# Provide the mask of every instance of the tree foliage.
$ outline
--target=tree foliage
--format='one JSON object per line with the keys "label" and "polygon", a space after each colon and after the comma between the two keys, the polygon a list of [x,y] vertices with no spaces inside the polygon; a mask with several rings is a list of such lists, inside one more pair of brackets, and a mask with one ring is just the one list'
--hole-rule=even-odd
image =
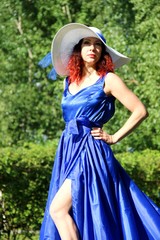
{"label": "tree foliage", "polygon": [[[1,23],[0,28],[1,33],[0,38],[1,49],[0,50],[1,55],[0,76],[1,80],[0,85],[0,145],[5,146],[9,145],[22,144],[26,141],[38,142],[59,137],[61,131],[64,125],[60,108],[61,96],[63,89],[61,78],[54,82],[47,80],[47,73],[50,69],[44,71],[38,68],[37,63],[50,49],[52,39],[59,28],[68,23],[73,22],[77,22],[98,27],[103,31],[109,45],[132,58],[132,62],[128,65],[121,68],[117,73],[123,78],[126,83],[140,98],[148,108],[150,116],[135,132],[114,147],[116,151],[120,151],[149,148],[156,148],[160,149],[160,132],[159,128],[160,122],[159,99],[160,78],[158,73],[160,62],[159,44],[160,30],[160,6],[158,0],[146,0],[145,2],[141,0],[116,0],[113,2],[107,0],[91,1],[83,0],[45,1],[41,0],[37,1],[31,0],[5,0],[1,3],[0,18]],[[107,131],[113,133],[122,126],[128,116],[128,112],[117,102],[117,111],[114,118],[106,126]]]}

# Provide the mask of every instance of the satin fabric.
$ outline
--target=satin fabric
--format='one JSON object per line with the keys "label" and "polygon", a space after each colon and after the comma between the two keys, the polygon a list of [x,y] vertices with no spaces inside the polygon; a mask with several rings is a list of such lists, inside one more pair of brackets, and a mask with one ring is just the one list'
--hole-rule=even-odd
{"label": "satin fabric", "polygon": [[56,193],[66,179],[71,179],[72,185],[72,208],[70,213],[78,229],[81,240],[160,240],[160,210],[137,186],[127,174],[120,164],[115,158],[109,145],[101,140],[95,140],[90,133],[92,127],[102,127],[113,115],[115,110],[114,103],[115,99],[111,96],[106,96],[103,90],[104,82],[104,78],[100,78],[96,83],[83,89],[73,96],[69,91],[67,79],[62,101],[62,105],[63,115],[66,125],[61,137],[58,147],[54,163],[46,208],[40,234],[40,240],[60,240],[58,232],[49,214],[49,207]]}

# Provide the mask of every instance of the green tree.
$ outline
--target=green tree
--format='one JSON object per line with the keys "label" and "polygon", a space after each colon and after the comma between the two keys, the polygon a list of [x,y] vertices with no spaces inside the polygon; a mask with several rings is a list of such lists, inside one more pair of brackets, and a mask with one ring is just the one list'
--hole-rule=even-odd
{"label": "green tree", "polygon": [[[151,1],[145,1],[137,0],[135,1],[133,0],[129,2],[132,3],[132,14],[133,19],[131,27],[130,35],[127,39],[127,43],[130,54],[132,58],[131,64],[129,64],[129,71],[127,71],[128,79],[127,83],[132,90],[139,96],[146,106],[149,112],[149,117],[140,127],[139,126],[135,132],[125,139],[123,143],[118,145],[118,149],[125,145],[129,149],[134,148],[139,149],[148,147],[149,148],[156,148],[160,149],[160,129],[159,131],[160,117],[159,119],[160,113],[159,109],[160,99],[159,93],[160,85],[160,78],[158,72],[159,67],[160,63],[160,54],[158,50],[160,45],[159,46],[160,26],[159,22],[160,18],[160,7],[158,1],[155,0]],[[125,68],[121,68],[119,72],[122,76],[126,76],[125,72]],[[120,112],[121,116],[118,120],[122,123],[124,114]]]}
{"label": "green tree", "polygon": [[[0,86],[1,90],[0,95],[1,102],[0,104],[1,140],[0,142],[1,146],[10,145],[19,143],[21,144],[25,141],[43,141],[51,137],[56,137],[60,135],[59,130],[62,129],[63,123],[61,117],[60,103],[61,99],[62,85],[60,81],[54,82],[48,81],[46,78],[46,73],[38,68],[38,61],[50,50],[51,40],[45,35],[48,28],[47,17],[44,25],[43,22],[43,13],[45,12],[45,3],[43,3],[44,8],[39,5],[40,11],[36,8],[33,1],[4,1],[2,5],[1,13],[1,32],[2,32],[0,40],[2,57],[2,63],[0,70],[1,81]],[[49,5],[47,9],[54,10]],[[48,34],[51,38],[50,31]]]}
{"label": "green tree", "polygon": [[[132,58],[132,62],[128,65],[116,71],[124,80],[127,84],[140,98],[148,108],[150,116],[135,132],[114,147],[118,151],[122,151],[130,149],[160,148],[159,141],[159,95],[159,76],[158,72],[159,60],[159,54],[157,50],[159,47],[159,21],[160,7],[158,1],[154,0],[142,2],[141,0],[116,0],[114,3],[106,0],[99,0],[98,5],[96,0],[89,1],[85,0],[80,1],[68,0],[60,1],[56,0],[52,1],[14,0],[4,0],[1,4],[1,10],[0,18],[1,22],[0,31],[1,56],[0,75],[1,79],[0,86],[0,110],[1,146],[16,144],[21,144],[26,141],[40,141],[45,138],[50,139],[59,136],[64,124],[61,117],[60,101],[62,92],[62,78],[58,78],[57,82],[48,81],[46,77],[50,68],[44,71],[38,68],[37,63],[50,49],[52,39],[59,28],[70,22],[77,22],[95,26],[102,29],[109,45]],[[107,131],[114,133],[125,121],[128,116],[128,112],[117,102],[117,111],[112,121],[106,125]]]}

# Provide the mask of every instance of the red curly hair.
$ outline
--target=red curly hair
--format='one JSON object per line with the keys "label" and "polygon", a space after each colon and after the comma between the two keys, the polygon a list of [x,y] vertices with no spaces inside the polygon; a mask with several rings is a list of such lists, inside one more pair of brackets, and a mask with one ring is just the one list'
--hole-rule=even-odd
{"label": "red curly hair", "polygon": [[[68,64],[67,69],[69,72],[69,83],[76,81],[78,83],[80,82],[82,75],[82,71],[84,64],[83,60],[81,56],[81,46],[83,39],[81,39],[78,44],[75,45],[73,49],[72,55],[70,57]],[[107,72],[114,72],[114,67],[111,56],[106,52],[105,47],[106,46],[102,45],[102,53],[101,57],[96,66],[96,68],[97,72],[100,77],[104,76]]]}

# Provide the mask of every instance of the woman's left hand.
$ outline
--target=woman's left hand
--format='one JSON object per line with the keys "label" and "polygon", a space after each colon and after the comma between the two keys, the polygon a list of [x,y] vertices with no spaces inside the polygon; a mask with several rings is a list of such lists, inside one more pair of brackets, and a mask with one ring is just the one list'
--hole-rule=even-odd
{"label": "woman's left hand", "polygon": [[116,143],[116,141],[114,139],[114,135],[111,135],[105,132],[105,130],[104,132],[102,128],[98,128],[94,127],[93,129],[92,127],[91,134],[95,139],[97,139],[102,140],[106,142],[106,143],[111,145],[112,144]]}

